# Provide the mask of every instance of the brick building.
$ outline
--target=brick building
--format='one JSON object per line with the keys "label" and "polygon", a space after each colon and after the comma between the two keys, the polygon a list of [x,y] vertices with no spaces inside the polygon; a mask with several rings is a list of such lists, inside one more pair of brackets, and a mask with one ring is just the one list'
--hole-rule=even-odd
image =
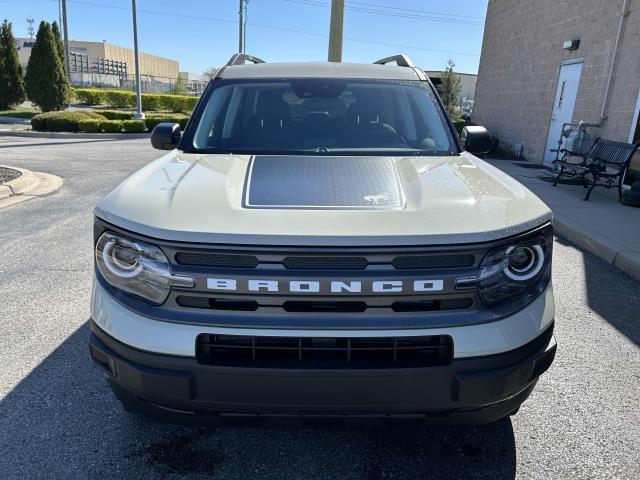
{"label": "brick building", "polygon": [[[523,156],[531,161],[549,163],[555,156],[547,151],[556,146],[565,122],[584,121],[599,124],[589,132],[594,136],[626,142],[640,141],[638,114],[640,107],[640,0],[489,0],[473,115],[473,121],[486,127],[507,146],[522,145]],[[640,169],[640,154],[636,154],[633,169]]]}

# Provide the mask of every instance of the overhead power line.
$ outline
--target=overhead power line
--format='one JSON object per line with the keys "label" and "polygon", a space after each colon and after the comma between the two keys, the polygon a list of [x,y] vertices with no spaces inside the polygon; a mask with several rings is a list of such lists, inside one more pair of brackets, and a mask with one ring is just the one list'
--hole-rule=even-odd
{"label": "overhead power line", "polygon": [[[345,37],[345,40],[353,42],[375,45],[380,45],[406,49],[436,53],[478,57],[478,53],[461,52],[446,50],[431,49],[422,47],[390,43],[350,37]],[[191,15],[174,12],[161,11],[139,8],[137,12],[142,12],[150,14],[180,18],[185,18],[193,20],[226,23],[237,25],[238,21],[229,19],[197,15]],[[282,27],[278,27],[259,23],[248,22],[247,25],[259,28],[277,31],[327,38],[327,34],[312,32],[301,30]],[[130,11],[130,7],[103,4],[99,3],[82,0],[68,0],[69,3],[122,10]]]}
{"label": "overhead power line", "polygon": [[[413,10],[401,11],[397,8],[389,7],[373,7],[353,6],[353,1],[351,4],[347,3],[344,9],[356,12],[372,14],[383,16],[412,19],[432,22],[449,23],[466,25],[481,26],[483,22],[469,19],[450,16],[443,14],[436,14],[428,15],[415,13],[411,13]],[[283,0],[290,3],[322,7],[327,7],[331,6],[325,2],[318,0]]]}
{"label": "overhead power line", "polygon": [[50,3],[53,1],[57,2],[59,0],[3,0],[0,4],[10,4],[25,5],[35,3]]}
{"label": "overhead power line", "polygon": [[[369,40],[360,39],[351,37],[344,37],[346,40],[359,43],[388,46],[405,49],[411,49],[421,51],[436,53],[442,53],[467,56],[479,56],[479,54],[474,53],[454,51],[446,50],[432,49],[415,46],[391,43]],[[293,33],[326,38],[329,36],[328,35],[320,33],[311,32],[288,28],[276,27],[262,24],[250,23],[250,25],[260,28]]]}
{"label": "overhead power line", "polygon": [[457,17],[475,19],[484,20],[484,17],[464,15],[450,13],[429,11],[403,8],[394,6],[388,6],[377,4],[347,0],[347,4],[361,5],[371,7],[410,12],[426,14],[431,15],[440,15],[450,17]]}
{"label": "overhead power line", "polygon": [[[138,8],[137,11],[158,15],[186,18],[198,20],[204,20],[217,22],[230,23],[237,25],[238,21],[234,20],[211,17],[206,17],[199,15],[190,15],[171,12],[160,11]],[[67,0],[70,3],[93,6],[130,11],[131,7],[104,4],[79,0]]]}

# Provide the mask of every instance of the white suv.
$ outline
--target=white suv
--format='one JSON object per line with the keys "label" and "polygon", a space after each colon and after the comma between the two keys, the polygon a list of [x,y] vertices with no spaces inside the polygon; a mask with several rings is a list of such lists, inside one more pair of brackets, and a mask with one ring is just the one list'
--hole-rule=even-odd
{"label": "white suv", "polygon": [[91,307],[91,355],[126,408],[169,421],[219,424],[226,420],[366,418],[408,419],[413,422],[487,423],[516,412],[553,360],[556,348],[553,335],[554,305],[551,281],[552,230],[550,209],[522,185],[471,154],[487,152],[492,141],[483,127],[467,127],[459,140],[430,80],[404,56],[391,57],[369,65],[337,63],[265,63],[254,57],[236,54],[208,85],[184,132],[172,124],[159,124],[150,137],[154,147],[171,151],[129,177],[95,208],[95,277]]}

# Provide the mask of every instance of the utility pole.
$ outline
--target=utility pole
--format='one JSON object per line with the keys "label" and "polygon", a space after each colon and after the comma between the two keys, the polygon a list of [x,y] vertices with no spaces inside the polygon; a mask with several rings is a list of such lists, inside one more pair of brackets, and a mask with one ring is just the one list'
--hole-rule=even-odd
{"label": "utility pole", "polygon": [[58,24],[61,28],[62,26],[62,0],[58,0]]}
{"label": "utility pole", "polygon": [[245,4],[245,0],[239,0],[239,47],[238,49],[239,53],[244,53],[244,18]]}
{"label": "utility pole", "polygon": [[134,115],[134,119],[144,119],[145,117],[142,111],[141,94],[141,79],[139,65],[139,56],[137,32],[136,2],[137,0],[132,0],[133,33],[134,35],[134,49],[135,71],[136,102],[136,112]]}
{"label": "utility pole", "polygon": [[68,43],[68,27],[66,5],[66,0],[61,0],[62,10],[62,21],[64,42],[65,58],[65,65],[68,79],[70,79],[70,59]]}
{"label": "utility pole", "polygon": [[332,0],[331,11],[330,30],[328,56],[328,62],[342,62],[342,56],[343,33],[344,13],[344,0]]}
{"label": "utility pole", "polygon": [[35,33],[34,24],[34,18],[27,18],[26,21],[28,25],[28,33],[32,41]]}

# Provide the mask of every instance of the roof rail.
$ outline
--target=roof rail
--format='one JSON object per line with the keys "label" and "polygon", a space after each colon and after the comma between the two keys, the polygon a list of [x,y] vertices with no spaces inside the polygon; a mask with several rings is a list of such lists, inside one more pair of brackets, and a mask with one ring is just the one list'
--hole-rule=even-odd
{"label": "roof rail", "polygon": [[373,63],[375,64],[386,65],[386,64],[394,62],[400,67],[405,67],[413,69],[416,74],[421,81],[425,81],[428,80],[426,75],[420,68],[416,67],[410,58],[406,55],[393,55],[395,56],[386,57],[378,60]]}
{"label": "roof rail", "polygon": [[416,68],[412,61],[408,56],[404,55],[396,55],[392,56],[377,60],[373,64],[378,64],[385,65],[389,63],[395,62],[398,66],[403,67]]}
{"label": "roof rail", "polygon": [[232,56],[225,66],[227,67],[232,66],[245,64],[248,61],[257,64],[262,63],[266,63],[265,61],[257,57],[250,55],[242,53],[237,53]]}

